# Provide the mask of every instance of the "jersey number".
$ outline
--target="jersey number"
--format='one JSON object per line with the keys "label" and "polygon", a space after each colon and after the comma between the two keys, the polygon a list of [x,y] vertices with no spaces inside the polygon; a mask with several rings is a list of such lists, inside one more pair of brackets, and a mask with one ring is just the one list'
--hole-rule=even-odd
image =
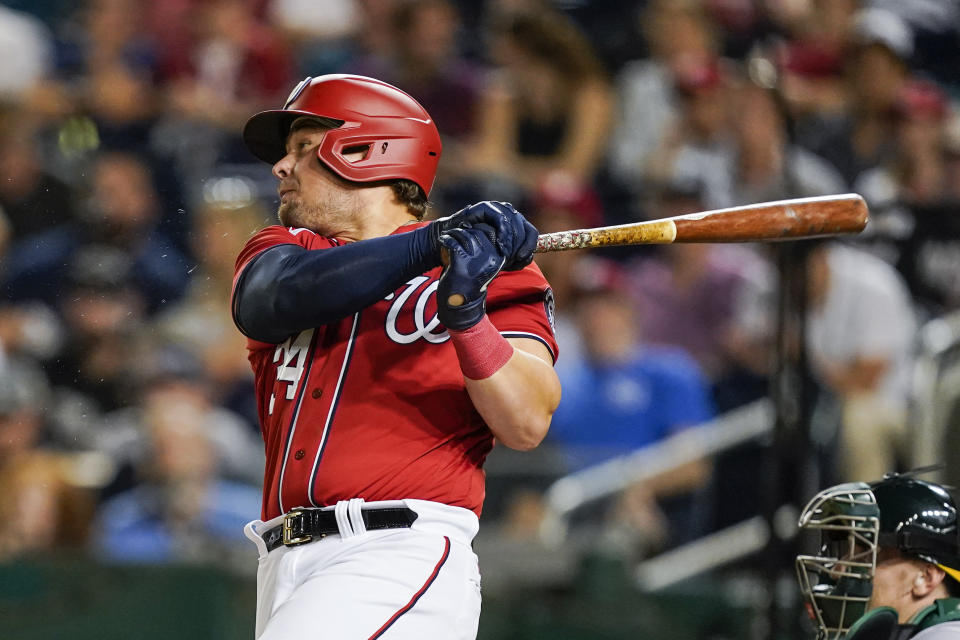
{"label": "jersey number", "polygon": [[[310,329],[293,336],[277,346],[273,359],[273,363],[280,363],[277,369],[277,382],[288,382],[285,394],[285,400],[293,400],[305,367],[306,360],[314,329]],[[270,413],[272,414],[274,398],[271,394]]]}

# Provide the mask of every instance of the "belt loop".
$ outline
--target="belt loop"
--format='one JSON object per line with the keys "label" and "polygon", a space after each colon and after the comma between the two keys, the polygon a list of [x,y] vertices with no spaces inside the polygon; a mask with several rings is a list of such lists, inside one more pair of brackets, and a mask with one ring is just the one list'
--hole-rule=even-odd
{"label": "belt loop", "polygon": [[348,514],[349,501],[342,500],[337,502],[334,508],[334,514],[341,538],[342,540],[356,535],[351,525],[350,518]]}
{"label": "belt loop", "polygon": [[363,535],[366,531],[366,526],[363,519],[362,512],[362,507],[365,501],[363,498],[356,498],[348,500],[347,513],[354,535]]}
{"label": "belt loop", "polygon": [[256,545],[258,552],[258,558],[263,559],[269,551],[263,538],[258,532],[258,528],[265,523],[257,519],[246,524],[243,530],[245,536],[249,539]]}

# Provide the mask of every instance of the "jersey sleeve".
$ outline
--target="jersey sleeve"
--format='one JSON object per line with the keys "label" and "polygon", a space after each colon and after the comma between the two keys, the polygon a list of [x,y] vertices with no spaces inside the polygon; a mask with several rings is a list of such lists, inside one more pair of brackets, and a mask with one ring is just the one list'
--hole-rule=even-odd
{"label": "jersey sleeve", "polygon": [[558,349],[554,329],[554,297],[549,285],[537,266],[533,262],[522,270],[509,272],[501,272],[488,287],[487,304],[487,313],[496,328],[505,338],[528,338],[537,340],[546,345],[555,363],[558,356]]}
{"label": "jersey sleeve", "polygon": [[239,254],[236,261],[232,288],[231,299],[236,292],[237,285],[246,266],[256,257],[266,250],[276,246],[287,244],[293,244],[309,249],[324,249],[339,245],[337,241],[321,236],[310,230],[301,228],[290,228],[276,225],[267,227],[254,234],[247,242]]}
{"label": "jersey sleeve", "polygon": [[[309,249],[324,249],[339,245],[337,241],[321,236],[310,230],[301,228],[292,228],[275,225],[264,228],[253,235],[247,242],[239,254],[235,263],[235,268],[231,294],[231,305],[243,271],[252,260],[263,252],[273,247],[288,244],[293,244]],[[247,338],[248,347],[251,351],[266,348],[275,348],[276,345],[261,342]]]}
{"label": "jersey sleeve", "polygon": [[252,236],[247,242],[236,259],[234,277],[235,281],[246,265],[255,257],[267,249],[284,244],[293,244],[301,246],[307,249],[323,249],[336,246],[337,242],[306,229],[300,228],[291,228],[280,226],[271,226],[263,229]]}

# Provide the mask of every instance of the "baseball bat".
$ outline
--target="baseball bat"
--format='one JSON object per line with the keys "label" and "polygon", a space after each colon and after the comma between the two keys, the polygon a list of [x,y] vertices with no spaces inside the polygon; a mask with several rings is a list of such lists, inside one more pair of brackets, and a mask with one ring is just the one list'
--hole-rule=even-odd
{"label": "baseball bat", "polygon": [[[790,199],[681,215],[663,219],[587,229],[540,234],[535,253],[611,246],[684,243],[717,243],[792,240],[857,233],[864,229],[868,218],[868,210],[865,202],[859,194],[844,194]],[[462,295],[454,294],[449,297],[448,304],[459,307],[465,301]]]}
{"label": "baseball bat", "polygon": [[747,242],[762,241],[790,240],[855,233],[864,230],[868,217],[867,205],[859,194],[845,194],[782,200],[681,215],[663,219],[588,229],[563,231],[539,235],[536,252],[561,251],[609,246],[648,244]]}

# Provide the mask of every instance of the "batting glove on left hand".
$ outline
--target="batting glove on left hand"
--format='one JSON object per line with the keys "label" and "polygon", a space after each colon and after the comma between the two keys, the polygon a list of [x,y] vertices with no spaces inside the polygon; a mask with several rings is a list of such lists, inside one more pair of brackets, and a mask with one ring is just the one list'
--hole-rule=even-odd
{"label": "batting glove on left hand", "polygon": [[440,277],[437,292],[438,316],[440,321],[446,328],[454,330],[465,330],[480,322],[485,314],[486,293],[488,285],[505,265],[505,258],[497,249],[494,243],[495,232],[484,223],[460,228],[454,228],[441,235],[439,241],[447,252],[449,261]]}
{"label": "batting glove on left hand", "polygon": [[484,201],[469,206],[448,217],[438,219],[429,226],[434,238],[434,242],[439,249],[439,238],[450,230],[483,224],[493,231],[493,240],[497,249],[506,259],[504,270],[511,271],[522,269],[532,261],[539,235],[538,230],[519,213],[510,203],[489,201]]}

